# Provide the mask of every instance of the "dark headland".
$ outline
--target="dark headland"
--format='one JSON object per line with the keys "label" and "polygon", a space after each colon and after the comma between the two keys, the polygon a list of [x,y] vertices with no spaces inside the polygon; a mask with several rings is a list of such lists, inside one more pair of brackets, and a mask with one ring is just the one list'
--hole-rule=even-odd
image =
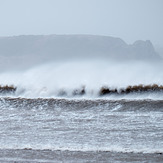
{"label": "dark headland", "polygon": [[108,36],[84,35],[23,35],[19,36],[5,37],[0,37],[0,69],[8,69],[9,67],[14,68],[26,68],[47,62],[59,61],[77,59],[94,59],[98,58],[107,60],[128,61],[133,61],[137,60],[146,61],[156,61],[161,60],[161,58],[154,48],[152,43],[148,40],[144,41],[140,40],[137,41],[132,44],[125,43],[122,39]]}

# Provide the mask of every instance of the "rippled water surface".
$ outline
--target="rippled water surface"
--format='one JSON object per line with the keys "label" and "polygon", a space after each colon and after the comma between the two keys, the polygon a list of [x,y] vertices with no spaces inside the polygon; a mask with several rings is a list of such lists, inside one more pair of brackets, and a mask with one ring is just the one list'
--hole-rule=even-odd
{"label": "rippled water surface", "polygon": [[103,100],[78,100],[56,99],[32,99],[10,98],[0,98],[0,149],[26,149],[24,148],[40,149],[80,151],[103,151],[124,152],[161,153],[163,152],[163,101],[141,100],[121,100],[117,101]]}

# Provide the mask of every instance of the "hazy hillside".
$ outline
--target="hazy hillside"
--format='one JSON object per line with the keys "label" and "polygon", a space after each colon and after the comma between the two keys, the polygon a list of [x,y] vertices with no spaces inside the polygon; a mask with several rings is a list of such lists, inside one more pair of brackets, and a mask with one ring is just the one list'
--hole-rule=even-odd
{"label": "hazy hillside", "polygon": [[163,47],[158,45],[155,45],[156,50],[161,57],[163,58]]}
{"label": "hazy hillside", "polygon": [[126,60],[157,60],[161,58],[155,51],[154,47],[150,41],[136,41],[133,45],[129,45],[119,38],[110,37],[106,36],[82,35],[58,35],[36,36],[30,35],[28,36],[1,37],[0,38],[0,68],[9,67],[14,64],[16,67],[21,65],[25,67],[31,66],[40,63],[47,61],[66,60],[79,59],[83,58],[84,59],[91,59],[98,58],[105,59]]}

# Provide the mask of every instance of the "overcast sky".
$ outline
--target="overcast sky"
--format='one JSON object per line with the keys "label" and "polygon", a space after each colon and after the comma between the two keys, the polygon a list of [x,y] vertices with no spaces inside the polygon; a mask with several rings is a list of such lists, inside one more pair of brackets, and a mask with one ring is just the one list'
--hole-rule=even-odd
{"label": "overcast sky", "polygon": [[85,34],[104,35],[116,37],[120,37],[121,38],[128,43],[132,43],[136,40],[140,39],[145,40],[149,39],[155,44],[163,45],[163,0],[0,0],[0,36],[26,35],[31,34]]}

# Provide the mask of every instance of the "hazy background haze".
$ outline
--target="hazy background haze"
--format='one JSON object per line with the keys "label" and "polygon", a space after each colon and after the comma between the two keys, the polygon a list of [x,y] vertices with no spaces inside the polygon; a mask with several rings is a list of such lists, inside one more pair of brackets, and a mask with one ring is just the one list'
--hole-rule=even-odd
{"label": "hazy background haze", "polygon": [[162,34],[163,30],[163,21],[162,17],[163,13],[163,0],[13,0],[0,0],[0,36],[27,35],[32,34],[37,35],[44,34],[42,35],[53,34],[84,34],[103,35],[116,37],[120,37],[128,43],[132,43],[137,40],[151,40],[153,44],[163,48],[163,38]]}

